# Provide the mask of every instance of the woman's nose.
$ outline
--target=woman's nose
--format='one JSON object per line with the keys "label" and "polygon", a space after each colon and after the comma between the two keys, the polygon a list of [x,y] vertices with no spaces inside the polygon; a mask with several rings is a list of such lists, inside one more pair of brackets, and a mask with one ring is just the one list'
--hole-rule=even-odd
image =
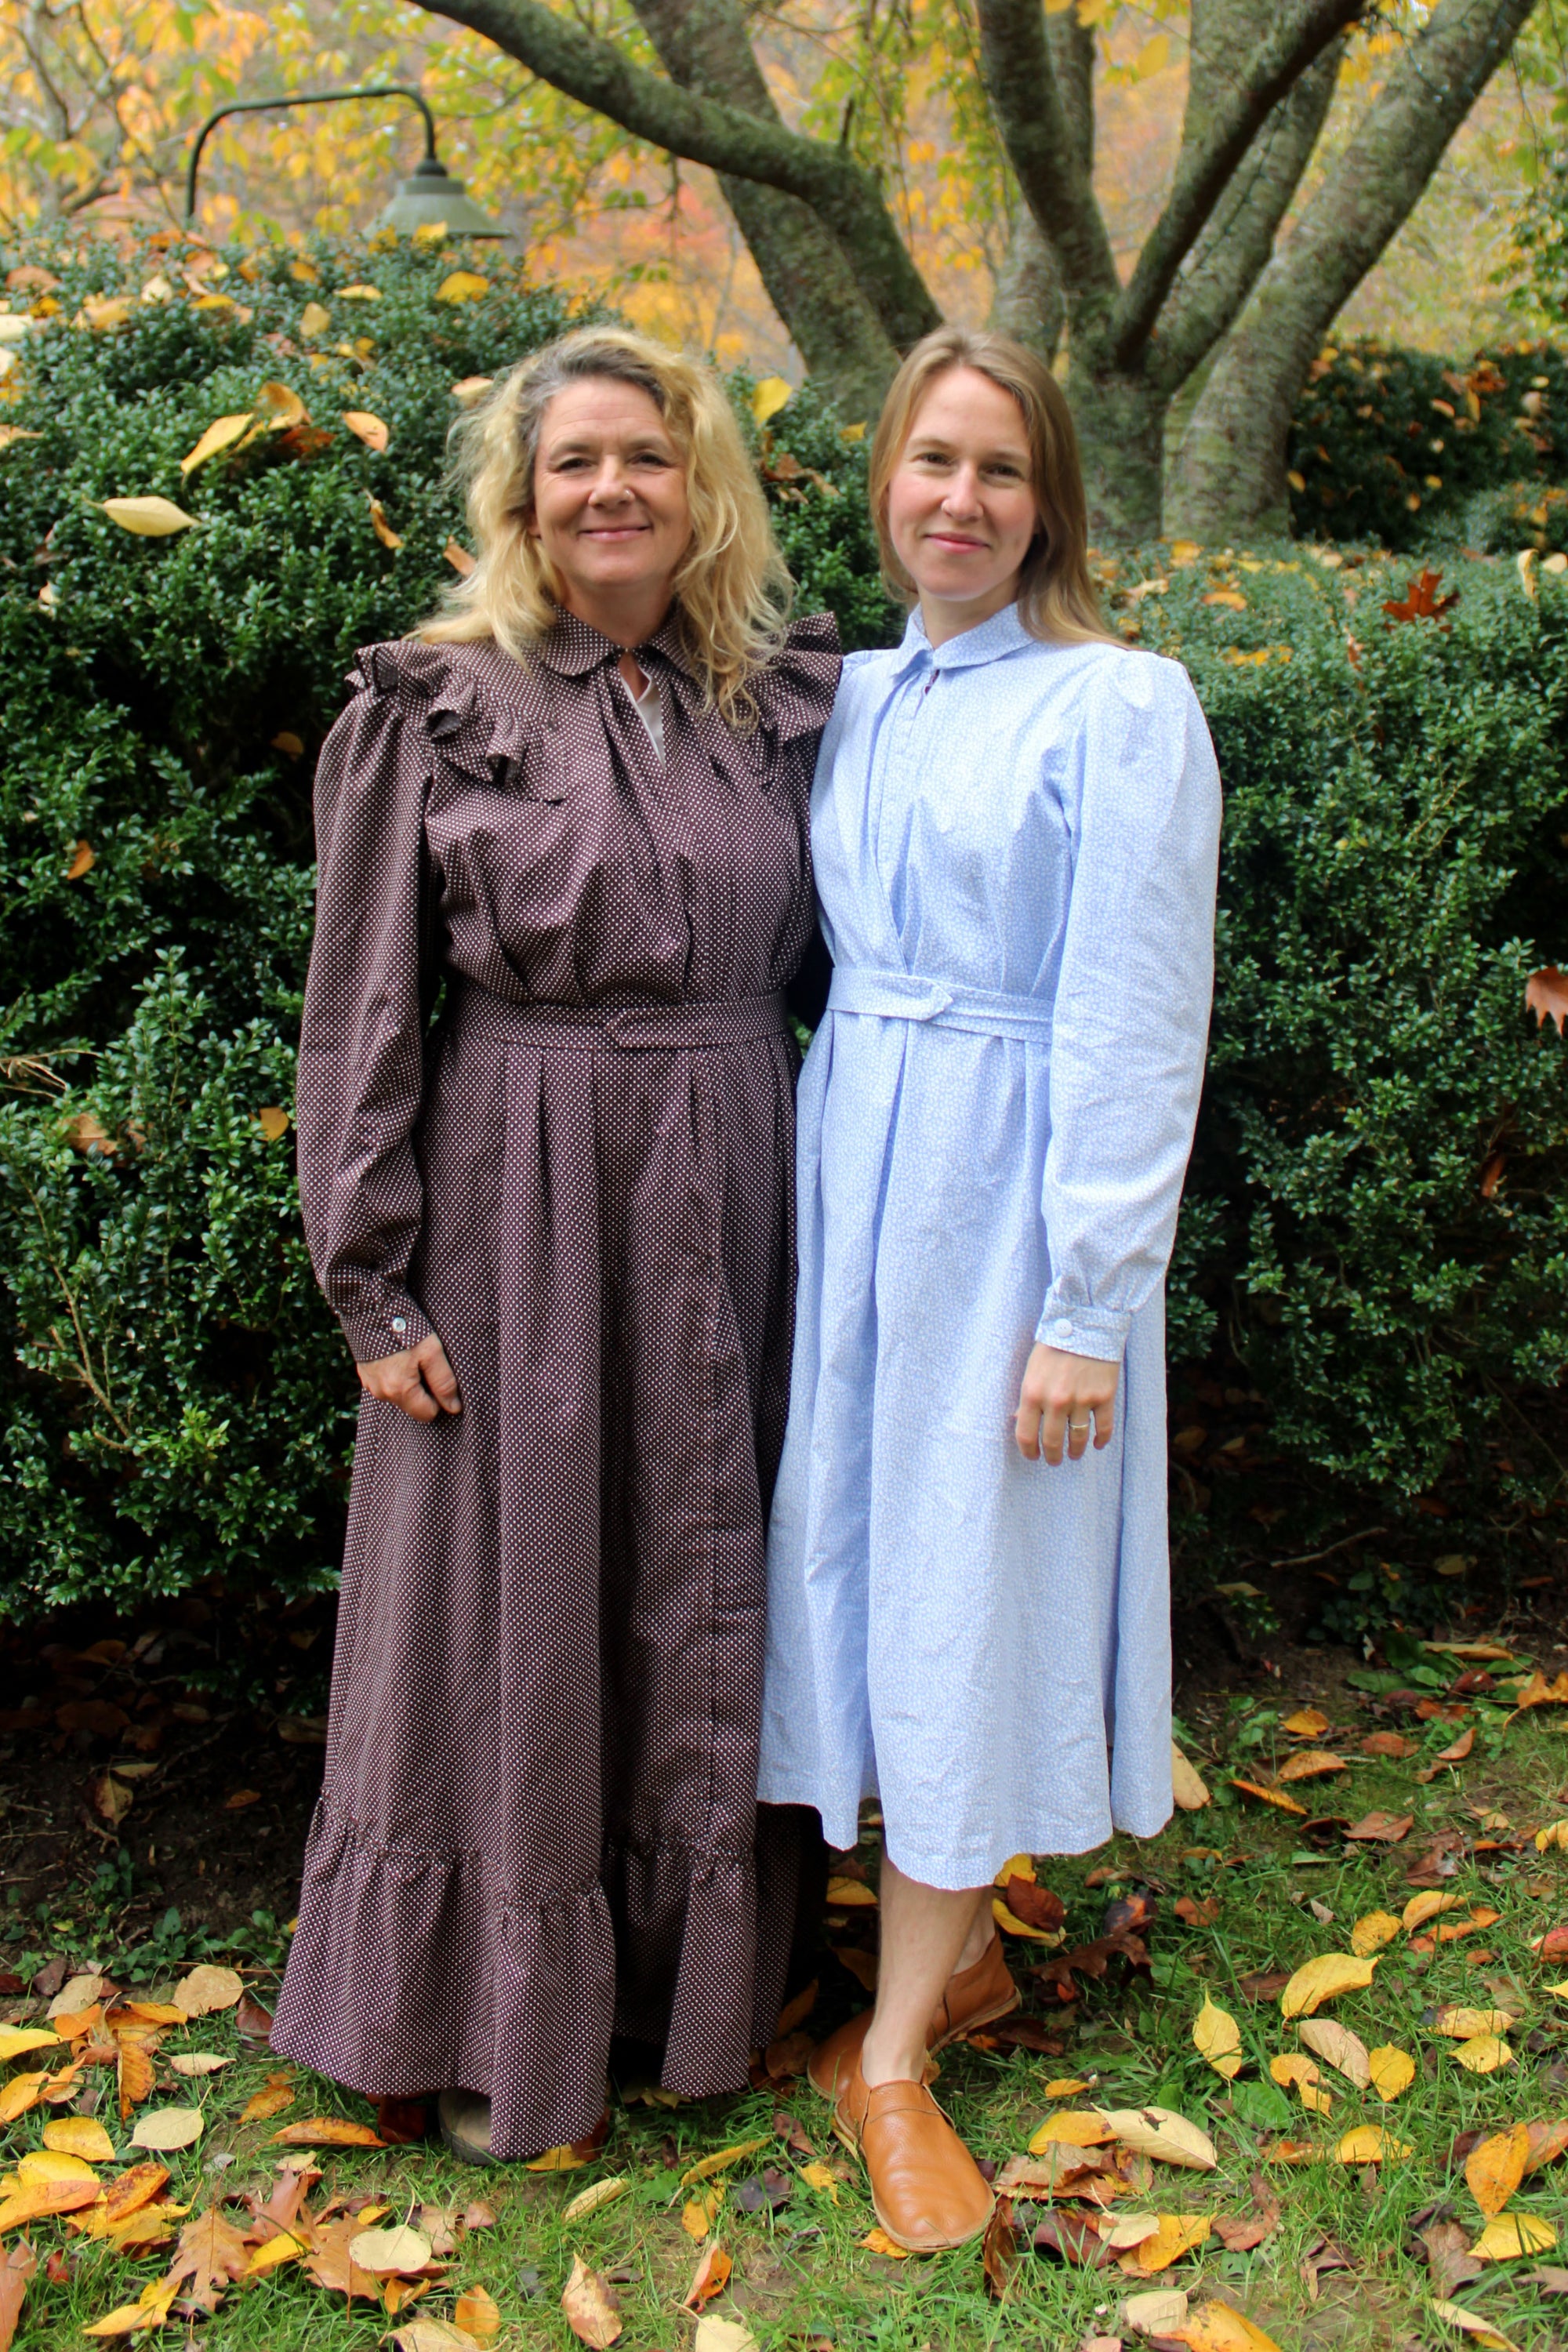
{"label": "woman's nose", "polygon": [[972,514],[976,510],[978,500],[978,475],[973,467],[964,467],[955,474],[948,488],[944,504],[955,514]]}
{"label": "woman's nose", "polygon": [[595,478],[592,495],[596,501],[608,503],[617,501],[628,493],[630,485],[618,459],[607,456],[602,462]]}

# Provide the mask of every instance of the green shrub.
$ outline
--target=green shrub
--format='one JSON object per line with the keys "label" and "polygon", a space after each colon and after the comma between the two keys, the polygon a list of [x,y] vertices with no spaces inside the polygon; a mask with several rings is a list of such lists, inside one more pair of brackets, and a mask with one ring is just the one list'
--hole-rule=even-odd
{"label": "green shrub", "polygon": [[1547,344],[1503,346],[1460,365],[1420,351],[1363,342],[1324,352],[1297,404],[1289,442],[1292,528],[1298,536],[1317,540],[1374,541],[1392,550],[1406,551],[1444,539],[1510,553],[1525,544],[1561,546],[1561,521],[1542,505],[1542,491],[1568,480],[1568,359]]}
{"label": "green shrub", "polygon": [[1568,593],[1550,574],[1528,595],[1512,562],[1463,563],[1457,604],[1436,618],[1397,620],[1382,608],[1405,599],[1412,567],[1217,557],[1169,573],[1167,591],[1137,599],[1142,642],[1185,661],[1208,716],[1226,785],[1216,997],[1209,1071],[1173,1291],[1173,1327],[1190,1347],[1203,1337],[1203,1310],[1270,1407],[1272,1441],[1300,1466],[1372,1494],[1378,1510],[1426,1488],[1450,1455],[1467,1458],[1503,1410],[1528,1417],[1568,1360],[1568,1044],[1526,1014],[1524,983],[1538,965],[1568,959]]}
{"label": "green shrub", "polygon": [[[11,305],[51,306],[4,386],[0,457],[0,650],[9,688],[0,772],[0,1052],[11,1086],[0,1103],[0,1613],[221,1580],[304,1591],[335,1576],[357,1393],[346,1353],[314,1289],[298,1226],[287,1112],[310,909],[309,774],[356,646],[404,631],[435,602],[461,520],[442,476],[454,382],[495,371],[563,326],[570,308],[480,252],[483,299],[440,301],[451,254],[323,247],[308,284],[278,255],[221,280],[234,305],[200,308],[182,290],[181,254],[86,249],[52,291],[13,284]],[[1406,575],[1268,558],[1196,563],[1120,607],[1128,625],[1189,663],[1212,721],[1229,793],[1213,1066],[1171,1287],[1173,1348],[1241,1361],[1301,1478],[1395,1507],[1508,1401],[1526,1415],[1568,1352],[1568,1244],[1562,1206],[1568,1048],[1521,1012],[1524,976],[1563,955],[1565,593],[1551,577],[1530,602],[1511,562],[1462,566],[1459,604],[1439,622],[1387,625],[1380,605]],[[895,638],[863,503],[867,448],[809,389],[757,433],[742,378],[734,386],[806,609],[831,604],[851,646]],[[249,411],[268,381],[297,392],[311,416],[182,477],[179,462],[216,416]],[[121,530],[100,501],[151,494],[178,501],[199,527],[161,541]],[[341,425],[352,408],[390,427],[379,455]],[[92,327],[89,306],[130,289],[124,323]],[[180,290],[171,301],[138,299],[154,273]],[[313,344],[303,314],[312,300],[332,314]],[[372,499],[403,544],[388,549],[372,527]],[[1153,561],[1124,565],[1118,587],[1155,576]]]}

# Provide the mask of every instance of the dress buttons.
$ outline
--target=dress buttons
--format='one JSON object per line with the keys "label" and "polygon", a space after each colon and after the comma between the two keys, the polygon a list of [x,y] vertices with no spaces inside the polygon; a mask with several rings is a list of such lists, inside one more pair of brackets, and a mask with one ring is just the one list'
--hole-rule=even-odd
{"label": "dress buttons", "polygon": [[407,1327],[406,1319],[401,1317],[392,1318],[391,1328],[394,1333],[401,1336],[406,1332]]}

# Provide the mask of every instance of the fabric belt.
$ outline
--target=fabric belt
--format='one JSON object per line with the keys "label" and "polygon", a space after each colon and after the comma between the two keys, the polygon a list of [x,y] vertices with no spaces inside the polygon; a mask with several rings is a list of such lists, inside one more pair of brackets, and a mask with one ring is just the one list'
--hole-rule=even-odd
{"label": "fabric belt", "polygon": [[512,1001],[466,979],[454,987],[449,1015],[467,1034],[476,1032],[501,1043],[594,1053],[607,1050],[685,1050],[725,1047],[789,1033],[784,992],[729,1000],[668,1002],[648,999],[610,1006]]}
{"label": "fabric belt", "polygon": [[985,991],[914,974],[835,966],[828,1001],[828,1011],[915,1022],[985,1035],[1015,1037],[1048,1045],[1052,1029],[1052,1006],[1034,996]]}

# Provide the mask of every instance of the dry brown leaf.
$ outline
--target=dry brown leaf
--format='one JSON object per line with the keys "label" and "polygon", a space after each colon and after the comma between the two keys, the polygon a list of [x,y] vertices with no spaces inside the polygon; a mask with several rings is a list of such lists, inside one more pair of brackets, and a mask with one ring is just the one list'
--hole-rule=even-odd
{"label": "dry brown leaf", "polygon": [[1466,1727],[1448,1747],[1439,1752],[1436,1760],[1442,1763],[1456,1763],[1468,1758],[1473,1748],[1475,1735],[1474,1726]]}
{"label": "dry brown leaf", "polygon": [[1400,1734],[1389,1731],[1380,1731],[1370,1735],[1361,1742],[1360,1751],[1363,1755],[1404,1760],[1416,1752],[1416,1743]]}
{"label": "dry brown leaf", "polygon": [[224,2070],[236,2062],[230,2057],[213,2053],[197,2052],[176,2054],[168,2061],[173,2071],[184,2078],[197,2078],[209,2076]]}
{"label": "dry brown leaf", "polygon": [[1343,1835],[1347,1841],[1395,1843],[1401,1842],[1414,1825],[1414,1814],[1395,1816],[1383,1811],[1373,1811],[1345,1830]]}
{"label": "dry brown leaf", "polygon": [[470,577],[476,567],[476,559],[453,538],[449,537],[443,550],[443,555],[446,562],[463,578]]}
{"label": "dry brown leaf", "polygon": [[[96,865],[96,853],[90,842],[81,838],[77,843],[64,875],[65,881],[72,882],[82,878]],[[130,1791],[124,1791],[124,1802],[118,1812],[106,1816],[117,1823],[130,1801]]]}
{"label": "dry brown leaf", "polygon": [[242,2234],[214,2207],[184,2227],[168,2278],[183,2285],[191,2302],[209,2313],[216,2310],[225,2287],[245,2275],[249,2266],[251,2251]]}
{"label": "dry brown leaf", "polygon": [[1465,2162],[1465,2179],[1482,2214],[1489,2221],[1502,2210],[1517,2190],[1528,2169],[1531,2149],[1531,2133],[1527,2125],[1521,2123],[1482,2140],[1469,2154]]}
{"label": "dry brown leaf", "polygon": [[369,2126],[342,2118],[318,2116],[292,2124],[271,2135],[270,2144],[295,2147],[381,2147],[385,2144]]}
{"label": "dry brown leaf", "polygon": [[1297,1738],[1319,1738],[1330,1729],[1330,1718],[1316,1707],[1308,1707],[1297,1711],[1283,1720],[1281,1727],[1287,1734]]}
{"label": "dry brown leaf", "polygon": [[0,2255],[0,2352],[10,2352],[28,2284],[36,2271],[37,2259],[31,2246],[23,2242]]}
{"label": "dry brown leaf", "polygon": [[233,1969],[204,1964],[194,1969],[175,1988],[174,2005],[187,2018],[204,2016],[235,2007],[244,1991],[243,1981]]}
{"label": "dry brown leaf", "polygon": [[1277,1778],[1281,1784],[1346,1771],[1349,1768],[1345,1759],[1334,1752],[1319,1748],[1300,1750],[1289,1758],[1280,1769]]}
{"label": "dry brown leaf", "polygon": [[382,419],[369,412],[350,411],[342,413],[342,424],[367,446],[378,454],[384,451],[388,445],[389,429]]}
{"label": "dry brown leaf", "polygon": [[1308,2016],[1299,2028],[1300,2038],[1307,2047],[1349,2079],[1359,2090],[1371,2087],[1372,2077],[1369,2053],[1360,2038],[1336,2021]]}
{"label": "dry brown leaf", "polygon": [[1371,1986],[1377,1963],[1375,1957],[1328,1952],[1306,1963],[1292,1974],[1280,1997],[1283,2018],[1312,2014],[1324,2001],[1339,1998],[1344,1993]]}
{"label": "dry brown leaf", "polygon": [[450,388],[451,396],[465,409],[475,406],[492,387],[494,379],[489,376],[477,375],[464,378],[453,383]]}
{"label": "dry brown leaf", "polygon": [[361,2299],[379,2304],[383,2301],[381,2280],[353,2261],[350,2251],[351,2242],[361,2233],[362,2226],[357,2215],[348,2214],[325,2226],[319,2223],[312,2228],[304,2266],[308,2275],[320,2286],[350,2301]]}
{"label": "dry brown leaf", "polygon": [[1233,1777],[1230,1783],[1232,1787],[1285,1811],[1305,1816],[1308,1809],[1279,1788],[1239,1778]]}
{"label": "dry brown leaf", "polygon": [[587,2267],[580,2256],[574,2256],[572,2272],[562,2297],[562,2308],[574,2335],[598,2352],[605,2352],[619,2339],[623,2325],[618,2301],[605,2280]]}

